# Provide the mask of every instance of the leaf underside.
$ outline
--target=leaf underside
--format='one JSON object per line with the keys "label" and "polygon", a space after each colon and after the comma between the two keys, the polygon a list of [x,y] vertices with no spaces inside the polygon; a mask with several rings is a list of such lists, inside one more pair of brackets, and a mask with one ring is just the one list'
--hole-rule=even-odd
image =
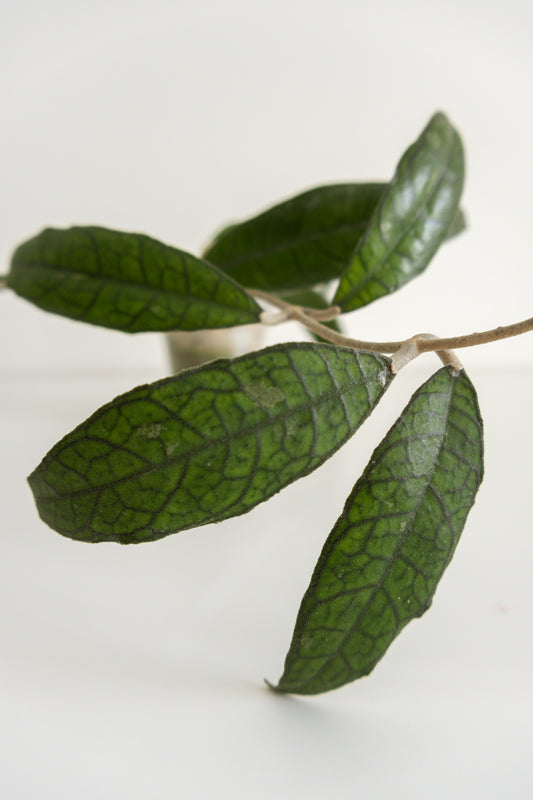
{"label": "leaf underside", "polygon": [[281,692],[312,694],[328,691],[368,674],[406,624],[429,608],[438,583],[453,554],[482,478],[483,470],[482,422],[474,388],[465,373],[443,368],[415,393],[403,413],[378,447],[347,501],[343,511],[326,542],[301,605],[282,677],[277,688]]}
{"label": "leaf underside", "polygon": [[18,247],[13,256],[8,284],[16,293],[43,309],[74,319],[131,333],[146,331],[191,330],[219,328],[258,322],[260,308],[245,290],[215,267],[192,255],[140,234],[119,232],[99,227],[74,227],[66,230],[47,229]]}
{"label": "leaf underside", "polygon": [[346,311],[357,309],[379,298],[396,291],[423,271],[443,241],[464,228],[464,218],[458,208],[464,180],[464,154],[460,137],[443,113],[437,113],[432,118],[418,139],[402,156],[393,179],[384,192],[363,235],[360,239],[341,279],[333,302]]}
{"label": "leaf underside", "polygon": [[222,359],[162,381],[133,389],[100,409],[55,446],[28,479],[42,520],[61,534],[85,541],[113,541],[135,543],[158,539],[174,532],[243,514],[291,482],[310,473],[345,443],[373,409],[392,379],[389,358],[311,342],[279,345],[232,360]]}

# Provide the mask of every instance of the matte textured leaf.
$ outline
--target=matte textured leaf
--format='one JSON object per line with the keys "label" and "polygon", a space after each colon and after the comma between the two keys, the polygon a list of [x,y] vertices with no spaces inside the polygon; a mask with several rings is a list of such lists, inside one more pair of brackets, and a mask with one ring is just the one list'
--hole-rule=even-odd
{"label": "matte textured leaf", "polygon": [[67,230],[47,229],[20,246],[14,253],[8,284],[16,293],[43,309],[71,318],[132,333],[143,331],[192,330],[240,325],[258,321],[260,308],[245,290],[218,269],[188,253],[163,244],[145,235],[119,232],[97,227],[75,227]]}
{"label": "matte textured leaf", "polygon": [[325,462],[354,432],[373,409],[392,379],[389,358],[316,343],[296,343],[276,346],[232,360],[215,361],[154,384],[139,387],[108,403],[56,445],[29,478],[41,518],[54,529],[69,537],[93,542],[108,540],[131,543],[155,540],[174,532],[242,514]]}
{"label": "matte textured leaf", "polygon": [[410,146],[399,162],[395,175],[376,207],[369,225],[357,245],[349,264],[341,278],[334,301],[345,311],[356,309],[397,290],[424,270],[442,242],[460,221],[456,216],[464,179],[464,157],[462,144],[459,136],[444,114],[436,113],[416,142]]}
{"label": "matte textured leaf", "polygon": [[405,625],[428,610],[439,581],[453,554],[482,478],[483,468],[482,423],[474,388],[465,373],[443,368],[415,393],[401,416],[375,451],[365,471],[347,501],[342,514],[327,540],[300,608],[292,641],[278,689],[285,692],[311,694],[328,691],[369,673]]}
{"label": "matte textured leaf", "polygon": [[204,257],[222,269],[245,286],[272,291],[306,287],[337,278],[345,268],[357,242],[364,232],[374,210],[385,189],[385,183],[366,183],[324,186],[316,188],[294,197],[242,223],[229,226],[222,231],[204,253]]}

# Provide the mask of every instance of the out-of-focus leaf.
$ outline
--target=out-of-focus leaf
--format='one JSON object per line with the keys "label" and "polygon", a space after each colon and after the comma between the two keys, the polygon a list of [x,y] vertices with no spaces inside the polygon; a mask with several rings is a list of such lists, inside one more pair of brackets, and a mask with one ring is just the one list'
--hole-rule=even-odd
{"label": "out-of-focus leaf", "polygon": [[359,241],[339,284],[334,300],[345,312],[356,309],[397,290],[423,271],[454,225],[460,225],[460,217],[456,217],[464,180],[464,156],[461,138],[443,113],[437,113],[432,118],[417,141],[410,146],[399,162],[394,178],[383,194],[363,235]]}
{"label": "out-of-focus leaf", "polygon": [[405,625],[428,610],[439,580],[451,559],[482,478],[483,468],[482,422],[474,388],[465,373],[443,368],[416,392],[401,416],[378,447],[347,501],[342,514],[326,542],[301,605],[283,675],[277,688],[285,693],[312,694],[328,691],[369,673]]}
{"label": "out-of-focus leaf", "polygon": [[338,278],[346,266],[356,244],[363,233],[385,188],[381,182],[322,186],[298,195],[242,223],[230,225],[218,235],[204,253],[204,257],[246,287],[274,291],[307,287]]}
{"label": "out-of-focus leaf", "polygon": [[455,214],[447,231],[446,239],[454,238],[464,232],[467,226],[467,221],[466,216],[464,212],[461,208],[458,208]]}
{"label": "out-of-focus leaf", "polygon": [[392,379],[389,358],[311,342],[279,345],[232,360],[224,359],[184,372],[175,377],[134,389],[110,402],[58,443],[29,478],[41,519],[57,531],[71,538],[94,542],[108,540],[131,544],[161,538],[171,533],[245,513],[293,481],[310,473],[344,444],[374,408]]}
{"label": "out-of-focus leaf", "polygon": [[251,296],[233,280],[212,265],[190,254],[140,234],[119,232],[98,227],[75,227],[67,230],[47,229],[17,248],[13,256],[8,284],[16,293],[43,309],[74,319],[127,332],[181,330],[193,330],[234,326],[258,321],[260,309]]}

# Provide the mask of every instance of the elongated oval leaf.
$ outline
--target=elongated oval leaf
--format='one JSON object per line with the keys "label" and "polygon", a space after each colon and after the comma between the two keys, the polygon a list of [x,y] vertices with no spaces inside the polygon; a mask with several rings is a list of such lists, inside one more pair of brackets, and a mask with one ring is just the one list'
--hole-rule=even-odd
{"label": "elongated oval leaf", "polygon": [[43,309],[71,318],[127,332],[181,330],[193,330],[234,326],[258,321],[260,308],[244,289],[216,268],[188,253],[163,244],[145,235],[119,232],[97,227],[75,227],[67,230],[47,229],[20,246],[13,255],[8,284],[16,293]]}
{"label": "elongated oval leaf", "polygon": [[219,360],[168,379],[135,389],[107,404],[57,444],[29,478],[41,518],[54,529],[69,537],[93,542],[108,540],[131,543],[153,540],[177,531],[217,521],[246,512],[293,481],[311,472],[336,451],[367,417],[391,381],[390,360],[381,356],[311,343],[279,345],[232,360]]}
{"label": "elongated oval leaf", "polygon": [[399,162],[395,175],[376,207],[369,225],[360,240],[340,281],[334,301],[345,311],[356,309],[397,290],[422,272],[450,231],[454,233],[460,229],[461,215],[456,217],[464,179],[464,157],[461,139],[444,114],[436,113],[417,141],[410,146]]}
{"label": "elongated oval leaf", "polygon": [[222,269],[245,286],[272,291],[306,287],[337,278],[345,268],[356,244],[363,233],[385,188],[385,184],[377,183],[322,186],[298,195],[242,223],[229,226],[220,233],[204,253],[204,257]]}
{"label": "elongated oval leaf", "polygon": [[482,478],[483,468],[482,424],[474,388],[465,373],[443,368],[416,392],[401,416],[374,453],[365,471],[347,501],[342,514],[327,540],[300,608],[293,638],[278,689],[285,692],[311,694],[328,691],[369,673],[405,625],[428,610],[439,581],[453,554]]}

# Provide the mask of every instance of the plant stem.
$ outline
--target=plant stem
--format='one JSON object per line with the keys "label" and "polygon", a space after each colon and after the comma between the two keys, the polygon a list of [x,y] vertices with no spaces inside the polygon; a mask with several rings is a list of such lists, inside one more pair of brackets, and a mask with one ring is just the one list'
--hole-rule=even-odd
{"label": "plant stem", "polygon": [[[410,339],[406,340],[399,349],[393,353],[391,361],[391,372],[396,373],[421,353],[420,344],[427,340],[435,340],[438,338],[431,334],[418,334]],[[463,365],[453,350],[447,349],[435,350],[437,355],[445,366],[449,366],[458,372],[463,369]]]}
{"label": "plant stem", "polygon": [[317,318],[320,313],[320,319],[326,319],[324,315],[328,314],[327,319],[333,319],[338,316],[337,307],[332,307],[319,311],[308,309],[293,305],[269,293],[258,290],[249,290],[252,295],[286,312],[283,317],[298,320],[310,330],[327,340],[335,344],[356,349],[385,353],[395,353],[412,339],[416,339],[418,353],[436,351],[450,350],[480,345],[519,335],[533,330],[533,317],[519,322],[485,331],[445,338],[431,337],[427,334],[405,340],[384,342],[372,342],[350,338],[334,331],[319,322]]}
{"label": "plant stem", "polygon": [[0,289],[8,288],[7,287],[7,275],[0,275]]}
{"label": "plant stem", "polygon": [[484,344],[519,335],[533,330],[533,317],[528,319],[505,326],[500,326],[491,330],[453,337],[444,338],[440,338],[431,342],[420,342],[420,352],[436,349],[433,345],[438,345],[439,349],[448,349],[452,348],[456,349]]}

